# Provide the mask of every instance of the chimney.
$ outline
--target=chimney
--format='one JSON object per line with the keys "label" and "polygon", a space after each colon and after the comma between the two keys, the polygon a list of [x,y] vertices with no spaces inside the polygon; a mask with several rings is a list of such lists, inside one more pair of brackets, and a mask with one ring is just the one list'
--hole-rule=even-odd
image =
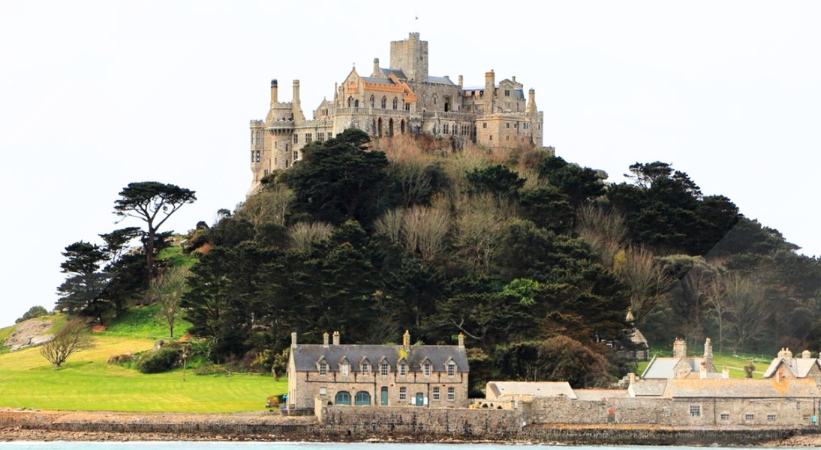
{"label": "chimney", "polygon": [[629,384],[631,385],[635,383],[636,381],[636,374],[632,372],[631,371],[628,375]]}
{"label": "chimney", "polygon": [[300,103],[300,95],[299,91],[300,87],[300,83],[299,80],[293,80],[293,87],[292,102],[293,106],[298,108]]}
{"label": "chimney", "polygon": [[673,357],[678,358],[683,358],[687,356],[687,346],[686,341],[680,338],[676,338],[673,345]]}
{"label": "chimney", "polygon": [[512,80],[515,84],[516,80],[516,76],[514,76],[516,75],[512,76]]}
{"label": "chimney", "polygon": [[323,335],[323,347],[328,348],[329,346],[329,334],[326,332],[324,332]]}
{"label": "chimney", "polygon": [[333,345],[337,346],[340,345],[340,335],[339,331],[334,331],[333,334]]}
{"label": "chimney", "polygon": [[278,83],[276,79],[272,79],[271,82],[271,106],[273,107],[278,101]]}
{"label": "chimney", "polygon": [[291,349],[296,348],[297,344],[297,334],[296,332],[292,332],[291,335]]}
{"label": "chimney", "polygon": [[376,77],[380,75],[379,58],[374,58],[373,61],[373,71],[372,76]]}
{"label": "chimney", "polygon": [[811,357],[812,356],[810,351],[808,350],[804,350],[802,353],[802,359],[810,359]]}
{"label": "chimney", "polygon": [[458,77],[458,84],[461,88],[463,85],[463,77],[464,76],[460,75]]}
{"label": "chimney", "polygon": [[535,114],[537,110],[535,100],[535,90],[531,88],[528,92],[528,99],[526,107],[526,112],[529,114]]}
{"label": "chimney", "polygon": [[707,365],[706,361],[705,361],[700,364],[699,369],[699,378],[703,379],[707,378]]}
{"label": "chimney", "polygon": [[793,355],[789,348],[785,348],[784,353],[784,358],[788,360],[792,359],[793,357]]}
{"label": "chimney", "polygon": [[461,331],[458,336],[458,347],[463,348],[465,347],[465,337],[463,333]]}
{"label": "chimney", "polygon": [[410,334],[408,330],[407,329],[403,335],[403,347],[405,351],[409,351],[410,349]]}
{"label": "chimney", "polygon": [[493,95],[495,87],[495,72],[491,69],[490,71],[485,73],[485,95]]}
{"label": "chimney", "polygon": [[703,356],[706,368],[708,370],[713,371],[713,354],[711,340],[708,336],[705,341],[704,348],[704,352]]}

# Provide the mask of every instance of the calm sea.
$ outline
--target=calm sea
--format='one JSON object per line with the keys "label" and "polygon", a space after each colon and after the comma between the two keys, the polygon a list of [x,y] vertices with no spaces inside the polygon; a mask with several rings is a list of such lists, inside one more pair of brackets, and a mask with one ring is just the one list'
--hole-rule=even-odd
{"label": "calm sea", "polygon": [[[0,444],[0,450],[109,450],[262,450],[329,450],[333,449],[350,450],[508,450],[518,447],[526,447],[530,449],[567,449],[572,448],[566,446],[526,445],[464,444],[387,444],[365,443],[236,443],[210,442],[135,442],[123,443],[101,442],[9,442]],[[652,450],[656,447],[605,447],[579,446],[571,450],[623,450],[633,449]],[[691,447],[657,447],[664,450],[702,450],[705,448]],[[711,450],[721,450],[717,447],[710,447]]]}

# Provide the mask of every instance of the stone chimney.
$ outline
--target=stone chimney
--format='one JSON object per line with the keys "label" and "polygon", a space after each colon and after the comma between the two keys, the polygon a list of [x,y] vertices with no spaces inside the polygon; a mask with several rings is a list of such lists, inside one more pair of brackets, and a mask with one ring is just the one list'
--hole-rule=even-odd
{"label": "stone chimney", "polygon": [[323,335],[323,347],[328,348],[329,346],[329,336],[328,332],[324,332]]}
{"label": "stone chimney", "polygon": [[812,356],[811,352],[808,350],[804,350],[802,353],[802,359],[810,359]]}
{"label": "stone chimney", "polygon": [[708,336],[705,341],[704,348],[704,352],[703,356],[706,369],[710,371],[714,370],[713,359],[713,354],[711,340]]}
{"label": "stone chimney", "polygon": [[333,345],[337,346],[340,345],[340,335],[339,331],[334,331],[333,334]]}
{"label": "stone chimney", "polygon": [[379,65],[379,58],[374,58],[373,61],[373,71],[371,76],[375,77],[381,75],[381,71]]}
{"label": "stone chimney", "polygon": [[785,359],[789,360],[793,358],[793,355],[789,348],[785,348],[784,351],[784,359]]}
{"label": "stone chimney", "polygon": [[461,331],[458,336],[458,347],[463,348],[465,347],[465,337],[463,333]]}
{"label": "stone chimney", "polygon": [[298,107],[300,103],[300,84],[299,80],[293,80],[293,84],[292,103],[295,107]]}
{"label": "stone chimney", "polygon": [[405,351],[409,351],[410,349],[410,334],[408,330],[407,329],[403,335],[403,347]]}
{"label": "stone chimney", "polygon": [[458,84],[461,88],[463,85],[463,75],[459,75],[458,78]]}
{"label": "stone chimney", "polygon": [[278,104],[278,84],[277,79],[272,79],[271,82],[271,104],[272,108],[277,102]]}
{"label": "stone chimney", "polygon": [[489,95],[492,97],[494,93],[495,85],[495,72],[491,69],[490,71],[485,73],[485,96]]}
{"label": "stone chimney", "polygon": [[686,341],[680,338],[676,338],[673,345],[673,357],[679,358],[683,358],[687,356],[687,346]]}
{"label": "stone chimney", "polygon": [[707,378],[707,373],[708,373],[706,361],[702,361],[702,362],[699,366],[699,379],[703,379]]}
{"label": "stone chimney", "polygon": [[537,109],[535,101],[535,89],[531,88],[528,92],[528,99],[526,107],[526,113],[529,114],[535,114],[537,111]]}
{"label": "stone chimney", "polygon": [[628,372],[628,377],[629,385],[631,385],[635,383],[636,381],[636,374],[632,372],[630,372],[629,374]]}
{"label": "stone chimney", "polygon": [[291,335],[291,349],[296,348],[297,344],[297,334],[296,332],[292,332]]}

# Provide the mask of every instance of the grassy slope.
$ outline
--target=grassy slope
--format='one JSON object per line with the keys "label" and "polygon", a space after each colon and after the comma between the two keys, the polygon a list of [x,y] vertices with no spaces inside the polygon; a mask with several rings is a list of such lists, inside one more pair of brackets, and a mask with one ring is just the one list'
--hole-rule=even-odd
{"label": "grassy slope", "polygon": [[[719,372],[725,368],[729,369],[731,378],[744,378],[745,374],[743,367],[752,360],[755,367],[754,378],[761,378],[763,374],[772,359],[762,355],[735,355],[728,353],[722,353],[714,352],[713,362]],[[646,367],[649,361],[638,362],[637,373],[640,375]],[[671,356],[670,351],[657,351],[653,350],[650,355],[667,356]]]}

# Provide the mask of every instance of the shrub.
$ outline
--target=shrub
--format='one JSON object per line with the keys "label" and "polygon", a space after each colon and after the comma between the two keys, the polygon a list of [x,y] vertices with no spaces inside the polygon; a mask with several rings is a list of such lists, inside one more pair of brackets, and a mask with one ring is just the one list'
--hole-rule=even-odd
{"label": "shrub", "polygon": [[143,373],[158,373],[170,371],[178,366],[181,358],[181,348],[170,346],[166,346],[154,351],[144,353],[140,358],[137,365],[137,369]]}
{"label": "shrub", "polygon": [[48,311],[44,307],[40,306],[33,306],[21,317],[14,321],[17,323],[34,318],[43,316],[48,315]]}
{"label": "shrub", "polygon": [[114,355],[110,357],[107,361],[108,364],[113,365],[121,365],[125,366],[134,361],[134,355],[130,353],[125,353],[127,354]]}

